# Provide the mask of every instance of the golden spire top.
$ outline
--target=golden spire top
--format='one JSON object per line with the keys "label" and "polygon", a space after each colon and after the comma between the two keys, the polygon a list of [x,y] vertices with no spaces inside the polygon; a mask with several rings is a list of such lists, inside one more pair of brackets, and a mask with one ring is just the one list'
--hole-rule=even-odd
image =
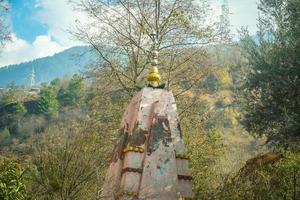
{"label": "golden spire top", "polygon": [[147,78],[147,79],[149,83],[152,87],[158,87],[159,85],[160,80],[161,78],[158,71],[158,68],[154,66],[152,66],[152,67],[149,71]]}
{"label": "golden spire top", "polygon": [[153,47],[151,53],[151,63],[152,67],[149,70],[148,74],[147,79],[149,83],[149,85],[155,88],[159,87],[160,85],[160,80],[161,78],[159,74],[157,66],[158,64],[158,56],[157,41],[157,37],[156,33],[151,33],[151,38],[153,42]]}

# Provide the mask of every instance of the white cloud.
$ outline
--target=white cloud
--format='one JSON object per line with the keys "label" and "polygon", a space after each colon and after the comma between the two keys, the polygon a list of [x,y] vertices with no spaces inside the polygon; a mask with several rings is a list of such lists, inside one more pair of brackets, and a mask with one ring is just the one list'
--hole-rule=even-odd
{"label": "white cloud", "polygon": [[[8,44],[2,51],[0,58],[0,67],[3,66],[27,61],[41,57],[52,55],[67,48],[78,45],[82,45],[81,42],[73,40],[67,30],[76,24],[76,20],[82,24],[91,23],[90,19],[83,13],[74,10],[71,4],[68,3],[68,0],[36,0],[34,7],[38,9],[38,13],[35,13],[35,18],[48,27],[48,35],[43,35],[36,37],[35,41],[32,44],[13,35],[12,38],[12,42]],[[230,12],[232,13],[230,17],[233,33],[242,26],[248,26],[251,35],[255,33],[258,14],[257,7],[257,0],[228,0]],[[221,14],[221,6],[224,0],[211,0],[212,5],[215,15]],[[97,28],[99,28],[99,24],[97,24]]]}
{"label": "white cloud", "polygon": [[40,22],[46,25],[49,29],[47,33],[59,43],[64,46],[68,46],[69,47],[77,45],[82,44],[81,42],[72,40],[70,34],[66,31],[71,28],[75,25],[76,21],[84,22],[88,21],[88,17],[84,13],[74,10],[73,6],[66,0],[37,0],[35,5],[41,9],[36,15]]}
{"label": "white cloud", "polygon": [[47,56],[51,56],[58,52],[62,51],[63,50],[67,48],[62,46],[56,42],[53,41],[49,35],[41,35],[37,37],[33,43],[29,43],[26,41],[19,38],[17,38],[13,33],[12,37],[12,41],[8,43],[4,49],[3,50],[0,56],[0,67],[6,66],[7,65],[19,63],[29,61],[38,58]]}
{"label": "white cloud", "polygon": [[[49,31],[48,34],[63,46],[72,46],[80,44],[80,42],[72,40],[66,30],[70,28],[75,25],[75,20],[79,21],[84,24],[90,22],[90,20],[84,12],[75,11],[73,7],[69,2],[71,0],[36,0],[36,7],[40,8],[40,10],[37,14],[37,18],[43,23],[49,27]],[[236,34],[238,29],[239,29],[243,26],[247,26],[251,34],[255,34],[257,27],[256,27],[258,15],[257,4],[258,0],[226,0],[228,1],[230,13],[231,13],[230,18],[233,33]],[[210,0],[215,17],[216,16],[221,14],[221,6],[225,0]]]}
{"label": "white cloud", "polygon": [[[70,35],[65,31],[75,25],[75,20],[79,21],[84,24],[91,22],[87,15],[82,12],[75,11],[72,4],[68,3],[70,0],[36,0],[36,5],[41,9],[37,16],[42,23],[46,24],[49,28],[49,35],[61,44],[64,45],[69,45],[73,46],[79,43],[70,39]],[[239,29],[243,26],[247,26],[251,34],[255,34],[257,27],[256,27],[258,15],[257,4],[258,0],[227,0],[228,2],[230,13],[231,28],[233,33],[236,34],[238,29]],[[215,17],[221,14],[221,7],[224,1],[225,0],[210,0],[213,11]]]}
{"label": "white cloud", "polygon": [[68,0],[36,0],[34,6],[38,11],[32,15],[37,19],[37,20],[44,24],[48,27],[48,35],[41,35],[36,37],[34,42],[30,43],[20,38],[17,38],[15,34],[12,34],[12,41],[5,46],[0,55],[0,67],[7,66],[5,65],[15,64],[36,59],[41,57],[50,56],[63,50],[77,45],[82,45],[81,42],[72,40],[71,36],[66,30],[70,28],[75,25],[76,21],[79,21],[83,23],[89,19],[82,13],[74,10],[71,4],[68,3]]}

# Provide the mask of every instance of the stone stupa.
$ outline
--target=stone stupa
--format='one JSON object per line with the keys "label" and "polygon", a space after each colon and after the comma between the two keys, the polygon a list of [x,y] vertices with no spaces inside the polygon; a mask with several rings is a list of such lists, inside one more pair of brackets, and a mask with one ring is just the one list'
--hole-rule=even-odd
{"label": "stone stupa", "polygon": [[121,123],[120,134],[120,139],[113,152],[100,199],[111,200],[184,200],[193,199],[194,195],[192,191],[192,181],[188,168],[188,158],[185,151],[175,100],[171,91],[164,89],[164,85],[159,83],[161,78],[156,67],[158,63],[158,52],[156,49],[156,43],[154,38],[154,47],[152,53],[152,67],[149,71],[147,79],[149,84],[134,95],[125,112]]}

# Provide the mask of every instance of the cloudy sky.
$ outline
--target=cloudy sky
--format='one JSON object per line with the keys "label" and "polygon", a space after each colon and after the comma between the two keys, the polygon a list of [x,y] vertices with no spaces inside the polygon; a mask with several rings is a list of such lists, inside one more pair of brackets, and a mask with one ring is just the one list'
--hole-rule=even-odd
{"label": "cloudy sky", "polygon": [[[88,19],[81,13],[74,11],[72,7],[68,4],[68,0],[9,0],[11,8],[10,11],[10,17],[12,32],[12,41],[4,48],[0,58],[0,67],[6,65],[18,63],[35,59],[40,57],[49,56],[73,46],[81,44],[77,41],[72,40],[66,30],[72,26],[76,20],[84,21]],[[242,26],[247,26],[252,34],[254,34],[256,30],[257,9],[256,0],[228,0],[229,8],[231,13],[230,17],[233,33],[236,33],[236,30]],[[224,0],[211,0],[212,7],[214,8],[216,13],[220,12],[220,7]]]}

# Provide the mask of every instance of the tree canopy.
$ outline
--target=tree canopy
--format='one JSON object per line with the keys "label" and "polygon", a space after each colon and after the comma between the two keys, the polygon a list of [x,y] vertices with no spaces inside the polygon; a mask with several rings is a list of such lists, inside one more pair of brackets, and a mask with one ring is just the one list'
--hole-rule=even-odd
{"label": "tree canopy", "polygon": [[244,124],[248,130],[262,135],[266,134],[269,141],[275,142],[281,146],[292,147],[292,143],[300,140],[300,43],[300,0],[260,0],[259,9],[261,13],[259,20],[259,30],[256,38],[252,38],[246,31],[243,34],[242,44],[249,62],[249,66],[248,75],[243,86],[244,104],[246,111],[244,119]]}
{"label": "tree canopy", "polygon": [[[223,37],[227,31],[218,26],[219,21],[213,17],[208,0],[194,1],[177,0],[165,1],[157,0],[153,1],[143,0],[102,0],[98,1],[92,0],[82,0],[77,3],[77,7],[86,13],[91,18],[91,23],[86,25],[78,23],[76,29],[72,32],[75,37],[84,42],[90,44],[101,60],[101,69],[97,65],[96,70],[102,70],[102,72],[107,74],[106,79],[110,79],[104,87],[108,87],[107,85],[117,82],[118,88],[127,91],[128,94],[132,94],[134,86],[145,84],[145,78],[147,69],[150,65],[149,53],[153,44],[151,40],[154,32],[157,42],[157,47],[160,53],[159,57],[160,63],[159,68],[167,87],[180,94],[184,91],[195,88],[197,82],[203,74],[207,55],[204,46],[220,40],[221,36]],[[188,83],[185,88],[181,88],[182,82]]]}
{"label": "tree canopy", "polygon": [[40,99],[38,100],[37,113],[38,114],[44,114],[47,116],[51,116],[57,114],[58,110],[58,102],[56,98],[56,94],[52,87],[47,86],[43,88],[40,93]]}

